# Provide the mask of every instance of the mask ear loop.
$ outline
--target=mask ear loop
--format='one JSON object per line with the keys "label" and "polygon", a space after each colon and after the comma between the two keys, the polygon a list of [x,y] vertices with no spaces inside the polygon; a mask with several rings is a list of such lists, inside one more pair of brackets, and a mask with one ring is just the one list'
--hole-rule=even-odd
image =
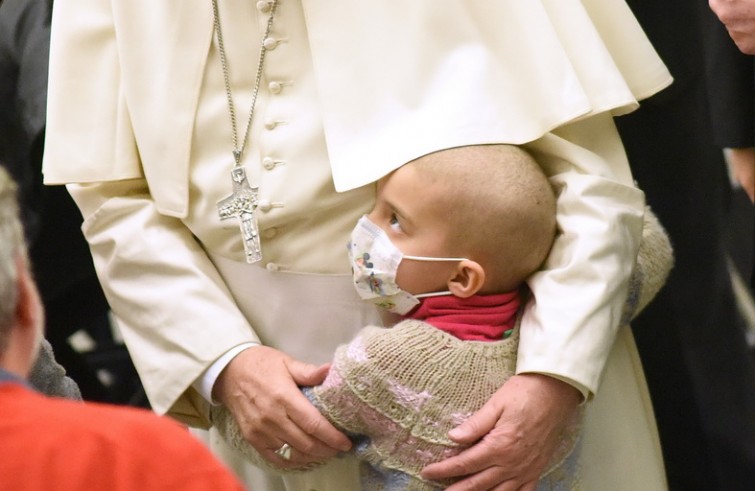
{"label": "mask ear loop", "polygon": [[[429,257],[419,256],[403,255],[403,259],[407,259],[428,262],[456,262],[468,260],[465,258],[445,258]],[[444,291],[423,293],[418,294],[414,294],[414,297],[418,299],[442,296],[453,295],[453,293],[449,290]]]}
{"label": "mask ear loop", "polygon": [[445,290],[447,291],[433,292],[424,293],[416,294],[414,296],[415,298],[420,299],[433,297],[444,296],[453,295],[453,293],[449,290]]}
{"label": "mask ear loop", "polygon": [[428,262],[439,261],[451,262],[452,261],[460,261],[469,260],[466,258],[453,258],[431,257],[419,256],[403,255],[403,258],[408,259]]}

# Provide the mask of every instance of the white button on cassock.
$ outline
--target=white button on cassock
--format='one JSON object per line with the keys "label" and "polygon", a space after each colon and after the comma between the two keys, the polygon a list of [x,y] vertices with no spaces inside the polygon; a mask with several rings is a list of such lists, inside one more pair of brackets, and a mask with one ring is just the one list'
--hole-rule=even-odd
{"label": "white button on cassock", "polygon": [[265,157],[262,161],[263,167],[267,170],[271,170],[275,167],[276,163],[273,159],[269,157]]}
{"label": "white button on cassock", "polygon": [[268,13],[271,9],[272,6],[270,1],[265,0],[261,0],[257,2],[256,6],[259,11],[264,13]]}
{"label": "white button on cassock", "polygon": [[282,88],[282,84],[278,82],[273,81],[268,84],[268,88],[271,93],[274,94],[278,94],[281,92]]}
{"label": "white button on cassock", "polygon": [[270,37],[264,39],[263,44],[266,50],[274,50],[277,46],[279,41],[274,38]]}
{"label": "white button on cassock", "polygon": [[272,208],[272,204],[269,200],[265,199],[263,199],[258,202],[258,208],[263,212],[267,212],[271,210]]}

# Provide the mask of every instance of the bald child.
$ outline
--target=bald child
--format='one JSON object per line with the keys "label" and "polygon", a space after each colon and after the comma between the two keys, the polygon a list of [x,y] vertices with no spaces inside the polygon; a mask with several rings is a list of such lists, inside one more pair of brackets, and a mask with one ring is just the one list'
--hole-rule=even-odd
{"label": "bald child", "polygon": [[[338,428],[352,437],[353,453],[361,460],[362,489],[427,490],[446,488],[451,482],[431,482],[420,478],[421,468],[459,453],[467,448],[448,439],[448,432],[481,408],[515,372],[519,315],[527,294],[524,280],[543,264],[556,235],[556,206],[553,190],[538,164],[525,150],[511,145],[486,145],[454,148],[426,155],[403,166],[379,181],[375,207],[357,223],[348,246],[356,290],[362,298],[401,316],[400,322],[390,328],[366,326],[350,344],[339,347],[323,385],[304,389],[305,395]],[[213,421],[232,444],[255,462],[290,469],[296,466],[297,454],[284,444],[277,462],[266,462],[246,443],[228,412],[218,406],[213,409]],[[548,490],[548,475],[557,476],[558,486],[577,481],[575,446],[579,424],[577,420],[563,437],[564,443],[541,480],[541,487]]]}

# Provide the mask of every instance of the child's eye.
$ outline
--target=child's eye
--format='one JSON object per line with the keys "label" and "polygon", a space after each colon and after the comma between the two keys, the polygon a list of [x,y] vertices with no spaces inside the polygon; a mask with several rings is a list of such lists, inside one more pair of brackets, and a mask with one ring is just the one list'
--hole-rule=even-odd
{"label": "child's eye", "polygon": [[391,215],[389,221],[389,225],[394,231],[398,232],[402,232],[402,229],[397,216],[395,213],[391,213]]}

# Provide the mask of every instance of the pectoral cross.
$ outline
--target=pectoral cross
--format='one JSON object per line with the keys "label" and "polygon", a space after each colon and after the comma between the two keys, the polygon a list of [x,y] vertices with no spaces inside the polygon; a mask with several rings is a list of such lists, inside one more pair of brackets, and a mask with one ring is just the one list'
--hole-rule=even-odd
{"label": "pectoral cross", "polygon": [[233,189],[231,195],[217,202],[218,213],[221,220],[232,218],[238,218],[247,263],[253,263],[261,260],[262,258],[258,227],[255,213],[258,203],[258,187],[250,187],[243,167],[234,167],[231,172]]}

